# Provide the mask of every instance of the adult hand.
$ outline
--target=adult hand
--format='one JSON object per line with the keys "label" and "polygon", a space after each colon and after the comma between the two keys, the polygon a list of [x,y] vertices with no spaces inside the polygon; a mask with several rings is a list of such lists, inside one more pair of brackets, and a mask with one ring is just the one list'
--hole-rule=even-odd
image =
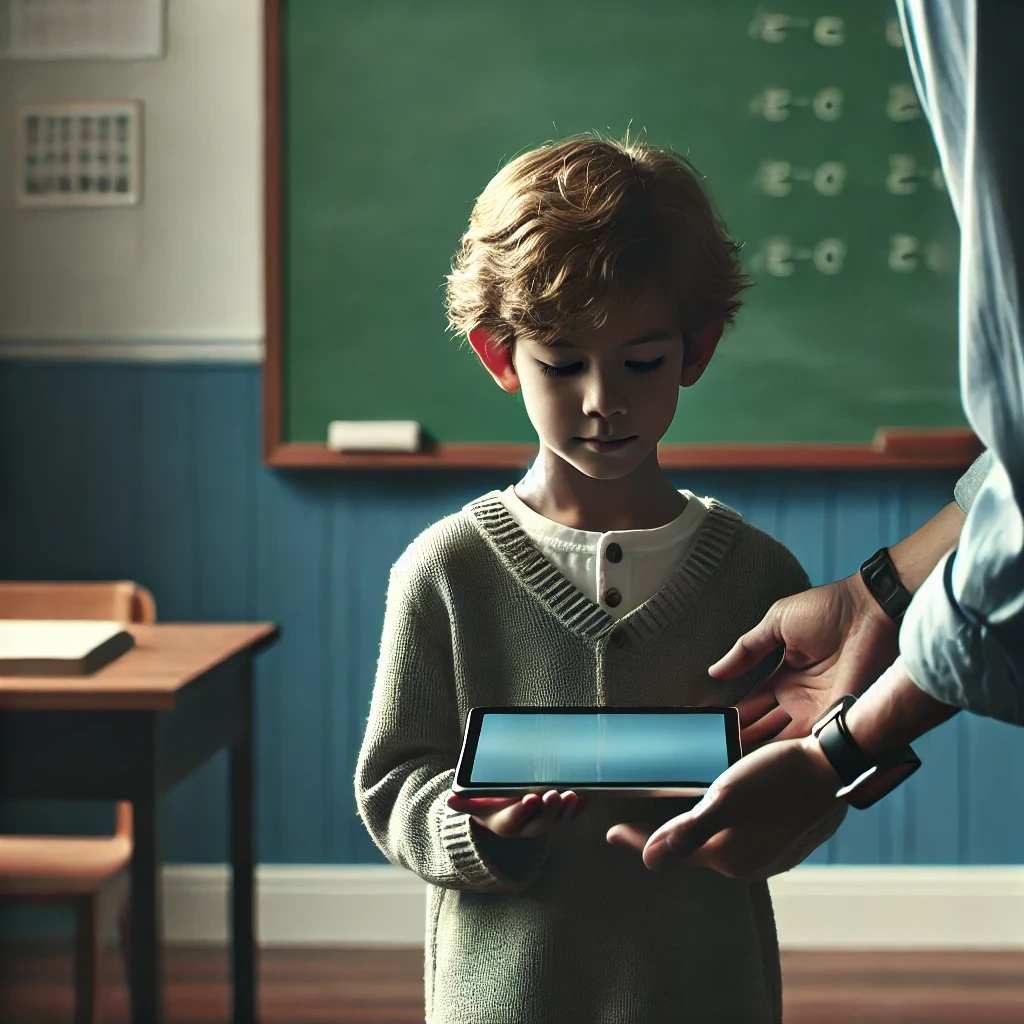
{"label": "adult hand", "polygon": [[[744,750],[751,751],[769,740],[805,736],[822,712],[847,692],[859,696],[897,656],[897,628],[869,593],[858,573],[839,581],[778,601],[760,624],[740,639],[730,652],[708,670],[716,678],[733,678],[744,673],[784,644],[786,657],[774,673],[739,704]],[[946,553],[956,545],[964,522],[964,512],[952,501],[916,531],[889,550],[902,583],[913,594]]]}
{"label": "adult hand", "polygon": [[448,795],[447,803],[452,809],[471,814],[474,822],[503,838],[533,838],[549,833],[570,821],[584,809],[585,803],[572,791],[549,790],[543,794],[529,793],[520,798],[463,797],[457,794]]}
{"label": "adult hand", "polygon": [[708,669],[711,676],[730,680],[750,670],[767,656],[785,646],[785,657],[776,670],[738,704],[743,751],[751,751],[771,740],[804,737],[824,711],[844,694],[860,695],[897,656],[897,626],[878,605],[857,575],[776,601],[759,625],[741,637],[726,655]]}
{"label": "adult hand", "polygon": [[[840,781],[814,737],[771,743],[742,758],[716,779],[702,800],[689,811],[669,821],[650,834],[636,825],[617,825],[608,831],[607,842],[642,850],[645,865],[655,871],[673,862],[710,868],[729,877],[764,878],[794,866],[834,831],[841,821],[846,804],[834,797]],[[897,659],[852,707],[846,717],[847,728],[856,743],[869,756],[897,750],[955,714],[957,709],[934,699],[917,687],[901,659]],[[894,782],[884,774],[877,780],[867,780],[856,792],[865,804],[882,797]]]}
{"label": "adult hand", "polygon": [[684,865],[710,868],[728,877],[765,878],[793,867],[833,832],[845,814],[845,805],[834,796],[840,782],[814,739],[806,738],[770,744],[738,761],[713,783],[703,798],[691,810],[671,820],[649,835],[643,827],[631,824],[614,825],[607,835],[608,843],[642,850],[645,866],[656,871],[677,862]]}

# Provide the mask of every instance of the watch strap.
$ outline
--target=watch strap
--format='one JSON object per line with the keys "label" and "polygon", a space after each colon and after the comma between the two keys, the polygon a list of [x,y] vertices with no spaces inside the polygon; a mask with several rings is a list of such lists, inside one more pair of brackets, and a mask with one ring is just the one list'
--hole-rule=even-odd
{"label": "watch strap", "polygon": [[880,606],[894,622],[899,623],[912,599],[912,595],[902,582],[887,548],[883,547],[863,563],[860,568],[860,575],[866,587]]}
{"label": "watch strap", "polygon": [[[845,713],[857,701],[853,695],[846,695],[834,704],[813,727],[811,731],[826,758],[843,783],[836,793],[837,797],[847,800],[852,806],[862,809],[872,805],[916,771],[921,762],[910,745],[877,758],[869,757],[858,745],[846,726]],[[878,782],[885,780],[889,776],[888,785],[879,786]],[[862,784],[875,780],[869,789]]]}
{"label": "watch strap", "polygon": [[875,765],[869,760],[845,727],[845,712],[856,700],[852,695],[847,695],[831,708],[812,730],[825,756],[839,777],[844,787],[851,785]]}

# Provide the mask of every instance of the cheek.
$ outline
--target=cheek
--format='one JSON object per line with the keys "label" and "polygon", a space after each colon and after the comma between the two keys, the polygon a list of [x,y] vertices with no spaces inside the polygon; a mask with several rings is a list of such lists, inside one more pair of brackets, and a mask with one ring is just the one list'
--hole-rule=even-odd
{"label": "cheek", "polygon": [[541,431],[547,426],[556,425],[570,415],[573,401],[572,388],[564,386],[564,382],[551,381],[538,373],[537,378],[522,379],[522,394],[525,407],[532,422]]}
{"label": "cheek", "polygon": [[633,407],[653,426],[659,426],[666,429],[675,414],[680,395],[678,375],[673,376],[671,370],[666,370],[665,375],[658,382],[656,387],[645,387],[642,396],[633,403]]}

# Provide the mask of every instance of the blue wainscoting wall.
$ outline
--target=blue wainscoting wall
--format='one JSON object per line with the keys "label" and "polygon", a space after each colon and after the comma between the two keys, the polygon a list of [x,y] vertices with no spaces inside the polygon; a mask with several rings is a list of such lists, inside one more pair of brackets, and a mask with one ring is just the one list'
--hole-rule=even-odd
{"label": "blue wainscoting wall", "polygon": [[[258,857],[274,863],[353,863],[381,861],[355,815],[351,779],[370,694],[389,566],[420,529],[478,494],[514,480],[509,471],[356,473],[267,471],[259,452],[259,371],[253,367],[169,367],[8,363],[0,365],[0,578],[133,578],[153,589],[164,620],[274,620],[284,628],[281,642],[260,660],[258,675]],[[960,716],[918,743],[926,767],[906,786],[869,812],[855,813],[815,860],[832,863],[1010,863],[1024,857],[1024,815],[1006,810],[1022,806],[1024,734],[999,724]],[[950,499],[955,474],[944,472],[701,472],[679,476],[679,485],[719,497],[791,547],[816,583],[849,573],[873,550],[910,532]],[[182,784],[165,802],[164,855],[173,862],[215,862],[225,860],[226,766],[222,757]],[[107,807],[5,806],[4,829],[95,830],[111,822]]]}

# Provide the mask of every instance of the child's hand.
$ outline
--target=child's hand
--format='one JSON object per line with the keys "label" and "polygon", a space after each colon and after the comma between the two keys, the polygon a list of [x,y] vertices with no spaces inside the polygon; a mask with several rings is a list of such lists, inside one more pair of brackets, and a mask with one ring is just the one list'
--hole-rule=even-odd
{"label": "child's hand", "polygon": [[560,792],[553,789],[543,794],[529,793],[520,798],[494,797],[466,797],[455,794],[449,795],[447,802],[452,809],[471,814],[476,823],[503,838],[533,838],[549,833],[576,817],[587,805],[573,791]]}

